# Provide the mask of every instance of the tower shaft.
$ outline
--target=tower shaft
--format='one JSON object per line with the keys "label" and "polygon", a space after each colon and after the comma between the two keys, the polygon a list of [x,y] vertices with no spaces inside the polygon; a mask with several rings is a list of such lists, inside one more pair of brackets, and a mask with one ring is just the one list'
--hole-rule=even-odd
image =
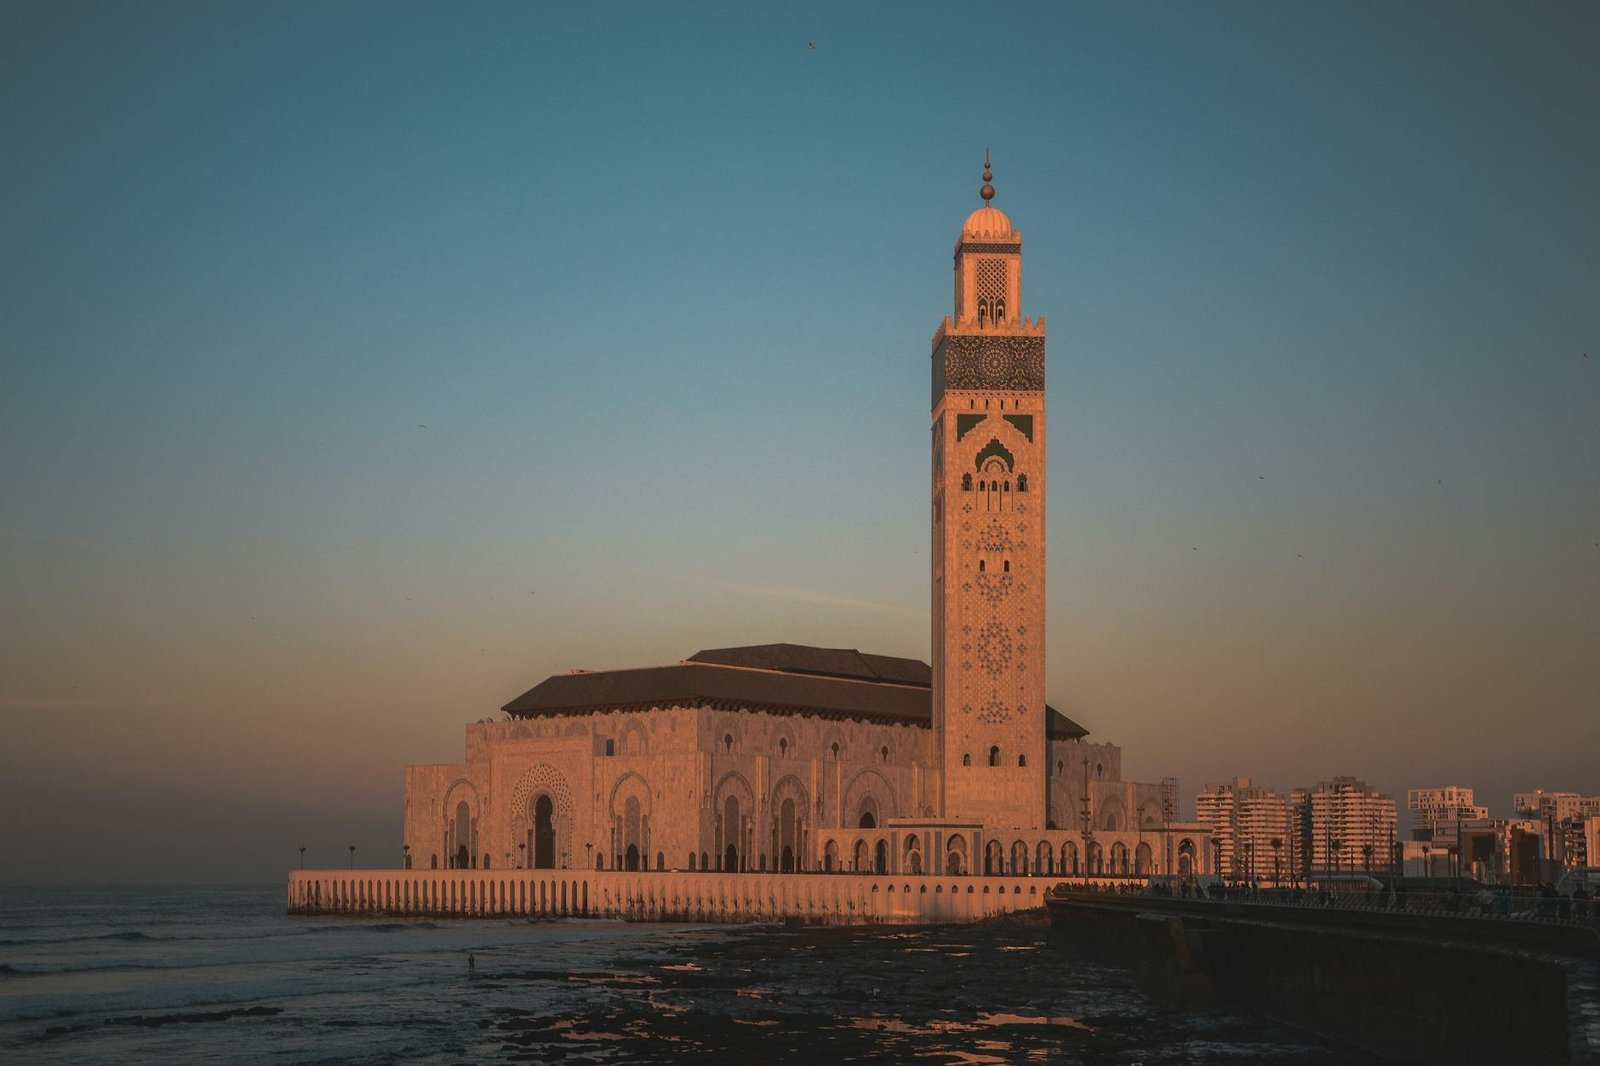
{"label": "tower shaft", "polygon": [[[1040,828],[1046,824],[1045,586],[1046,448],[1044,322],[1020,318],[1021,238],[1004,214],[987,204],[969,217],[955,248],[955,307],[932,338],[933,716],[942,769],[942,814],[947,819],[980,821],[995,827]],[[986,165],[984,199],[993,196]]]}

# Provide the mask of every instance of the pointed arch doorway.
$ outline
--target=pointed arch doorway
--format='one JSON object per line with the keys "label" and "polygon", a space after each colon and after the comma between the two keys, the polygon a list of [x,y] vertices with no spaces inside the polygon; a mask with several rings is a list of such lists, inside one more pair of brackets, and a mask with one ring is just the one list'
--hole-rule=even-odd
{"label": "pointed arch doorway", "polygon": [[533,802],[533,829],[529,831],[531,852],[533,858],[532,867],[546,869],[555,868],[556,834],[554,822],[554,804],[549,795],[540,795]]}

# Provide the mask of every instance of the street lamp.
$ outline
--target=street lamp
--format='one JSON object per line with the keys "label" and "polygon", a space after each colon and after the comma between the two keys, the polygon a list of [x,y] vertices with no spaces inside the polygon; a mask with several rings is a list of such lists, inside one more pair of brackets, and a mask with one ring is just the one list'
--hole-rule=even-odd
{"label": "street lamp", "polygon": [[304,870],[304,859],[306,850],[307,850],[305,846],[300,846],[298,850],[300,854],[300,867]]}
{"label": "street lamp", "polygon": [[525,841],[517,843],[519,855],[518,868],[524,868],[524,860],[526,845]]}
{"label": "street lamp", "polygon": [[348,848],[350,857],[349,862],[350,868],[353,869],[353,856],[356,849],[354,845],[350,845]]}
{"label": "street lamp", "polygon": [[410,862],[409,853],[410,849],[409,844],[403,844],[403,868],[408,869],[410,868]]}

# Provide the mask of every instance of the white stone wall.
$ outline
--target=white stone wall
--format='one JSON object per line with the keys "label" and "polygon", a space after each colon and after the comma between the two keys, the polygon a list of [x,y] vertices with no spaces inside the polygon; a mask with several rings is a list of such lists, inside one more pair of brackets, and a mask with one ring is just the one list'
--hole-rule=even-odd
{"label": "white stone wall", "polygon": [[294,871],[289,880],[286,903],[290,913],[476,917],[519,916],[610,918],[641,921],[748,922],[795,920],[825,924],[965,922],[1038,907],[1060,877],[934,877],[797,874],[711,874],[675,872],[492,870],[401,871],[389,870]]}
{"label": "white stone wall", "polygon": [[[407,767],[404,841],[413,869],[450,868],[460,863],[464,844],[467,869],[514,869],[533,865],[536,848],[535,806],[543,798],[552,804],[555,839],[553,869],[617,869],[635,861],[640,869],[721,868],[731,843],[739,870],[773,869],[781,864],[786,847],[791,869],[816,869],[819,829],[858,825],[865,813],[878,825],[889,819],[931,815],[938,791],[931,737],[927,728],[758,712],[673,708],[474,723],[467,727],[467,759],[463,763]],[[459,833],[457,809],[466,803],[470,830]],[[731,829],[723,825],[731,797],[739,825]]]}

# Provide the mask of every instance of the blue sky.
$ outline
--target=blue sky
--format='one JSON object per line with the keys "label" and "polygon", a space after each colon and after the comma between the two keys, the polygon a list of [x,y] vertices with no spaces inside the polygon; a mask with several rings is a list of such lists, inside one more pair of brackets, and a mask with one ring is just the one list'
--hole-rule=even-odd
{"label": "blue sky", "polygon": [[[0,724],[0,796],[37,813],[3,831],[38,860],[30,879],[274,876],[299,846],[398,852],[400,765],[459,758],[461,729],[553,671],[671,661],[704,647],[779,639],[927,656],[927,340],[950,304],[949,253],[991,145],[998,198],[1025,236],[1024,312],[1050,321],[1050,700],[1124,748],[1129,773],[1202,782],[1243,773],[1284,789],[1351,772],[1391,790],[1458,782],[1504,812],[1512,789],[1600,787],[1600,198],[1600,18],[1592,5],[880,5],[751,10],[744,6],[13,4],[0,22]],[[88,852],[112,809],[128,824]]]}

